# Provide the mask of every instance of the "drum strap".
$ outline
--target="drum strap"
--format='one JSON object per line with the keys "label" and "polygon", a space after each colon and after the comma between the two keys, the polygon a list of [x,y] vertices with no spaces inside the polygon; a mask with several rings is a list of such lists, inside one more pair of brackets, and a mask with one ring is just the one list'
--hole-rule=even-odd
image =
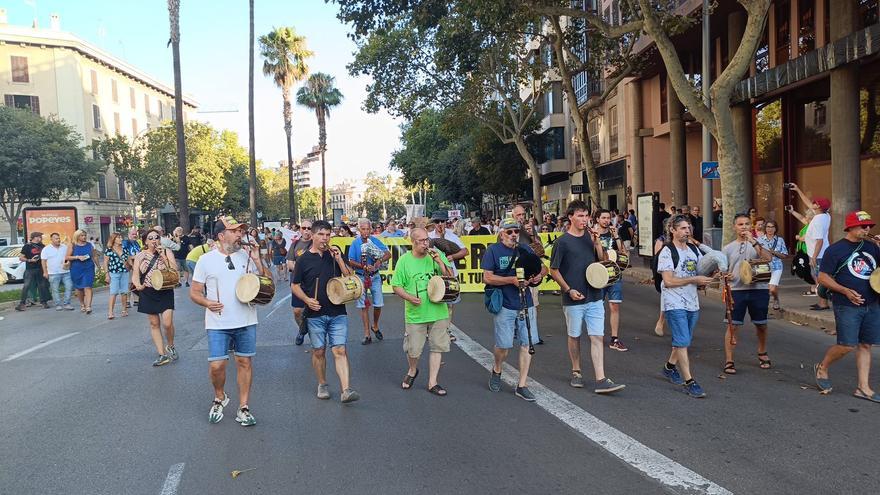
{"label": "drum strap", "polygon": [[152,259],[148,265],[145,271],[140,274],[140,283],[142,286],[145,282],[147,274],[148,274],[154,265],[157,261],[159,257],[159,253],[157,252]]}
{"label": "drum strap", "polygon": [[863,244],[862,240],[856,247],[842,262],[837,268],[832,276],[832,279],[835,279],[838,274],[844,267],[848,265],[850,258],[856,253],[861,250]]}

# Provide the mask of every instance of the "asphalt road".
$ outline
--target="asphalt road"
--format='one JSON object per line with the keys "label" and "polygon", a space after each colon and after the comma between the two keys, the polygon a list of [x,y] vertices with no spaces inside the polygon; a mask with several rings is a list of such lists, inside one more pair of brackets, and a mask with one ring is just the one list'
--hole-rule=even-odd
{"label": "asphalt road", "polygon": [[[809,369],[834,338],[818,331],[778,321],[771,322],[770,354],[775,369],[758,370],[753,331],[742,332],[737,363],[740,374],[720,380],[723,329],[720,304],[706,300],[691,355],[695,374],[708,393],[706,400],[691,399],[661,377],[659,371],[668,353],[669,339],[653,336],[658,297],[652,287],[626,285],[621,335],[631,350],[626,353],[606,350],[607,375],[628,387],[617,396],[602,396],[568,386],[569,366],[558,296],[542,295],[538,327],[546,344],[537,348],[531,373],[540,401],[533,405],[516,398],[507,384],[499,395],[487,391],[488,373],[479,361],[492,346],[491,319],[482,307],[481,295],[466,295],[454,314],[464,336],[445,358],[440,380],[450,394],[443,399],[426,393],[426,362],[413,390],[399,389],[406,367],[402,349],[402,304],[390,295],[382,318],[385,341],[360,346],[361,327],[354,306],[350,306],[349,347],[354,386],[363,398],[357,403],[342,406],[334,371],[328,371],[332,401],[317,401],[308,347],[295,347],[287,291],[279,290],[274,303],[261,308],[251,408],[259,424],[245,429],[233,421],[237,394],[231,367],[226,390],[233,399],[222,423],[213,426],[206,421],[212,393],[207,374],[207,348],[201,312],[178,290],[176,319],[179,362],[152,369],[153,350],[144,315],[106,320],[106,293],[97,294],[93,315],[49,310],[6,311],[0,325],[0,367],[6,408],[0,431],[0,484],[4,493],[174,494],[227,493],[810,493],[870,493],[875,472],[880,405],[852,398],[856,370],[851,356],[832,369],[836,390],[826,397],[812,389]],[[257,468],[233,479],[231,471]],[[583,369],[591,370],[585,346]]]}

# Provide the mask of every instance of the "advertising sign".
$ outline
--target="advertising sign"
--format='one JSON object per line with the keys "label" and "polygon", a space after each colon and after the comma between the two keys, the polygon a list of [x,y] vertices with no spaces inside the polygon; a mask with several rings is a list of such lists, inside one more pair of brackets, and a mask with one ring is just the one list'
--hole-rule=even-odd
{"label": "advertising sign", "polygon": [[33,207],[25,208],[23,212],[25,239],[28,239],[30,232],[38,231],[44,233],[44,242],[48,244],[48,235],[55,231],[61,235],[61,242],[69,245],[71,239],[78,226],[77,211],[75,207],[69,207],[59,206],[57,207]]}
{"label": "advertising sign", "polygon": [[702,161],[701,164],[701,179],[711,179],[716,180],[720,179],[720,174],[718,165],[718,161]]}
{"label": "advertising sign", "polygon": [[[455,262],[459,280],[461,292],[471,292],[480,293],[484,292],[482,262],[482,258],[488,246],[498,241],[495,235],[484,235],[482,236],[461,236],[461,240],[469,251],[467,256]],[[382,238],[382,241],[392,253],[387,269],[381,270],[382,286],[383,293],[393,293],[391,284],[394,268],[398,259],[411,249],[411,243],[408,238],[389,238]],[[563,233],[541,233],[540,237],[545,249],[547,258],[542,261],[549,266],[549,259],[552,253],[553,242]],[[335,237],[331,239],[331,244],[339,247],[347,258],[348,249],[355,238],[341,237]],[[540,290],[547,291],[560,290],[558,285],[548,274],[539,287]]]}
{"label": "advertising sign", "polygon": [[659,198],[659,193],[646,193],[637,195],[637,205],[636,203],[638,226],[639,254],[642,256],[653,256],[654,233],[653,230],[654,224],[653,220]]}

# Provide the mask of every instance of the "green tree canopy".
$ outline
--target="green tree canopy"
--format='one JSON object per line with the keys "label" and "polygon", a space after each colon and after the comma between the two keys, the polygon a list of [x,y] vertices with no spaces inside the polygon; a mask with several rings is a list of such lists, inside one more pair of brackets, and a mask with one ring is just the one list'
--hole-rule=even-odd
{"label": "green tree canopy", "polygon": [[24,206],[28,204],[38,205],[44,200],[53,200],[77,195],[93,186],[106,169],[103,164],[87,158],[86,149],[81,145],[82,137],[69,125],[61,120],[53,118],[46,119],[29,111],[2,106],[0,110],[0,187],[0,206],[9,223],[13,243],[18,242],[16,224]]}

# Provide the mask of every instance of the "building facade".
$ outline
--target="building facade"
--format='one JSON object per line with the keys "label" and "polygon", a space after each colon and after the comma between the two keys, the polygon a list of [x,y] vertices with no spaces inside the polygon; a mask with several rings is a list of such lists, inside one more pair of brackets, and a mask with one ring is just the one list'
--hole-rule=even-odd
{"label": "building facade", "polygon": [[[90,146],[96,141],[118,134],[134,139],[149,129],[175,117],[174,90],[123,61],[69,33],[62,32],[58,15],[53,15],[48,29],[8,25],[6,11],[0,8],[0,90],[4,105],[28,109],[44,117],[55,116],[67,122],[83,137],[83,146]],[[106,240],[111,232],[121,229],[137,219],[138,212],[125,183],[117,177],[111,167],[92,188],[77,197],[43,204],[73,206],[77,208],[80,227],[86,230],[89,236]],[[190,97],[184,97],[184,118],[195,110],[196,104]],[[10,238],[7,222],[0,222],[0,238]]]}
{"label": "building facade", "polygon": [[366,188],[362,183],[357,183],[346,181],[340,184],[328,189],[330,214],[340,209],[343,222],[352,222],[363,214],[357,210],[356,206],[364,200]]}

